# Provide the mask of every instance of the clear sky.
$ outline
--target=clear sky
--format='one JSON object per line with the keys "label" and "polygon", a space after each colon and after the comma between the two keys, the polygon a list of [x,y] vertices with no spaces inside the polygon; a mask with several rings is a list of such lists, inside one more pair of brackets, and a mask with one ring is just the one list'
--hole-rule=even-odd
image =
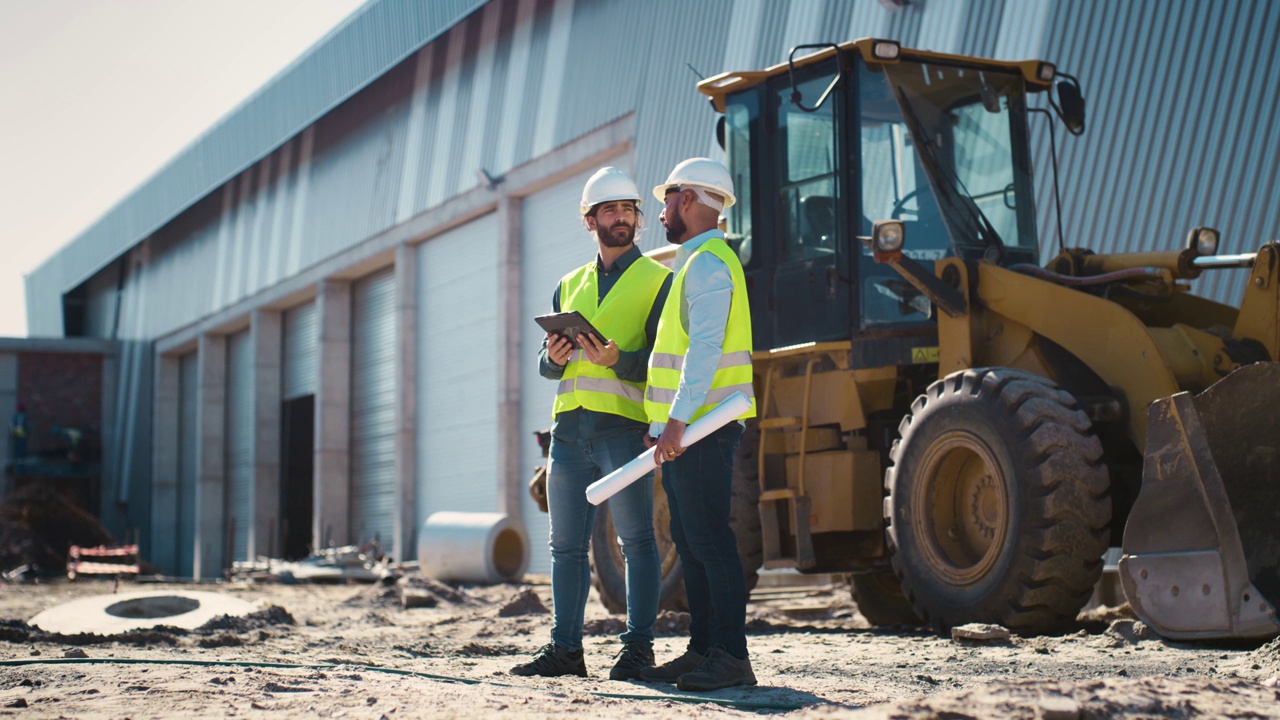
{"label": "clear sky", "polygon": [[87,228],[200,135],[359,7],[364,0],[0,0],[0,337],[27,335],[23,277]]}

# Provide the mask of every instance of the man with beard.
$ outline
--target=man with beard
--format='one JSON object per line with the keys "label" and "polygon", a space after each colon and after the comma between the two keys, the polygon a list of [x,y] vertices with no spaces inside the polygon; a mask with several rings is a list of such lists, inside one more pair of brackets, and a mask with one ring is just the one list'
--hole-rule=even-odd
{"label": "man with beard", "polygon": [[[742,265],[718,228],[719,213],[735,202],[733,182],[724,166],[707,158],[693,158],[676,165],[665,183],[654,188],[654,195],[666,204],[660,216],[670,242],[681,246],[675,256],[676,277],[661,316],[650,362],[645,405],[651,422],[649,434],[656,439],[655,462],[660,464],[671,520],[671,534],[682,563],[685,588],[691,617],[689,646],[685,653],[661,666],[640,673],[643,680],[675,682],[680,690],[702,691],[757,683],[748,656],[745,634],[746,587],[730,516],[734,455],[743,432],[743,420],[756,415],[753,389],[751,320]],[[699,419],[735,391],[752,398],[751,407],[737,419],[687,448],[680,447],[686,424]]]}
{"label": "man with beard", "polygon": [[[584,224],[595,237],[599,255],[591,262],[563,277],[552,296],[554,312],[579,311],[605,338],[580,335],[580,348],[559,334],[547,334],[538,357],[542,376],[559,381],[547,474],[554,621],[551,642],[539,650],[530,662],[511,668],[514,675],[552,677],[566,675],[587,676],[582,647],[584,611],[590,587],[588,549],[597,509],[586,500],[586,487],[644,452],[647,427],[644,396],[648,359],[657,330],[658,316],[671,286],[671,271],[641,253],[634,242],[643,225],[640,194],[632,179],[614,167],[597,170],[584,187],[580,208]],[[637,679],[641,670],[653,667],[653,632],[660,592],[660,569],[653,529],[653,479],[651,474],[613,496],[607,503],[626,563],[627,628],[609,678],[617,680]]]}

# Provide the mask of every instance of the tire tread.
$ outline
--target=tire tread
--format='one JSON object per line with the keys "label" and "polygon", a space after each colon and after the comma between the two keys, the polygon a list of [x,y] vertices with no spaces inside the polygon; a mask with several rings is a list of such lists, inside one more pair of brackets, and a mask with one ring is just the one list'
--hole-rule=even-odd
{"label": "tire tread", "polygon": [[[1103,461],[1103,448],[1076,399],[1049,379],[1011,368],[976,368],[957,372],[931,384],[911,405],[911,411],[899,424],[900,437],[893,442],[885,478],[889,544],[893,553],[893,564],[905,594],[926,624],[943,633],[956,623],[976,621],[997,622],[1019,633],[1032,634],[1057,631],[1072,623],[1102,571],[1101,555],[1108,543],[1111,509],[1108,473]],[[1012,422],[1016,446],[1008,446],[1019,476],[1011,481],[1029,484],[1024,500],[1029,519],[1015,530],[1012,560],[1004,565],[1006,576],[977,607],[953,607],[946,598],[927,597],[912,579],[921,569],[903,559],[894,495],[904,483],[898,471],[911,447],[912,434],[933,414],[952,404],[979,402],[996,408]]]}

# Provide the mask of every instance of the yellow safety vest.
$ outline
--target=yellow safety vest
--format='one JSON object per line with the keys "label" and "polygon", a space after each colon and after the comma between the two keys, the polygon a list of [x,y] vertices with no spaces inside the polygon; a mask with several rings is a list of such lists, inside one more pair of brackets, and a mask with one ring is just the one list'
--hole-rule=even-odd
{"label": "yellow safety vest", "polygon": [[[594,261],[566,275],[560,283],[560,303],[562,312],[578,311],[596,328],[623,351],[638,351],[646,345],[645,325],[661,286],[671,271],[653,259],[643,256],[629,266],[600,303],[598,291],[597,265]],[[580,349],[575,349],[564,369],[553,408],[553,416],[578,408],[618,415],[643,423],[647,421],[644,404],[644,383],[629,382],[618,378],[613,369],[591,363]]]}
{"label": "yellow safety vest", "polygon": [[721,237],[712,237],[696,250],[677,274],[660,317],[654,348],[649,363],[645,408],[651,422],[668,422],[671,405],[675,398],[682,372],[684,359],[689,347],[689,338],[683,311],[683,285],[687,270],[699,253],[710,252],[728,265],[734,286],[721,357],[703,405],[689,418],[691,422],[701,417],[734,392],[743,392],[751,401],[751,407],[738,418],[744,419],[756,416],[756,403],[753,389],[751,320],[744,275],[739,259]]}

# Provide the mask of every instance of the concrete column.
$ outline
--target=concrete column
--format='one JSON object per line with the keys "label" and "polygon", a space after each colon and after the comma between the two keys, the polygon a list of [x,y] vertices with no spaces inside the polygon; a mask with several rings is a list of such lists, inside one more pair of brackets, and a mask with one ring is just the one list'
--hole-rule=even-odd
{"label": "concrete column", "polygon": [[395,460],[396,494],[399,499],[397,507],[391,555],[398,560],[405,560],[412,556],[416,547],[416,529],[420,519],[415,517],[416,449],[417,291],[417,247],[402,244],[396,248],[395,268],[396,296],[396,378],[398,391],[396,397],[396,447]]}
{"label": "concrete column", "polygon": [[[99,457],[99,463],[103,473],[103,488],[99,512],[104,524],[111,528],[113,522],[133,531],[134,535],[131,539],[138,543],[141,556],[150,559],[154,556],[156,535],[151,530],[143,537],[140,530],[144,526],[155,527],[150,520],[156,513],[149,502],[141,511],[136,507],[123,507],[117,501],[126,479],[118,470],[116,459],[119,445],[119,428],[115,427],[116,407],[120,401],[118,387],[120,361],[119,356],[120,348],[118,342],[112,352],[103,355]],[[161,425],[157,417],[152,418],[152,438],[168,433],[165,427],[173,428],[174,457],[176,462],[177,455],[176,414],[172,426]],[[176,562],[175,534],[165,539],[166,551],[173,553]],[[160,377],[158,366],[163,357],[157,355],[152,377],[157,381]],[[174,357],[174,392],[176,398],[178,357]],[[176,470],[166,476],[174,483],[178,482]],[[152,459],[153,479],[158,477]],[[165,569],[176,572],[176,564]],[[152,404],[153,410],[157,407],[153,398]],[[177,504],[172,509],[177,512]]]}
{"label": "concrete column", "polygon": [[17,378],[18,370],[17,355],[13,353],[0,353],[0,416],[4,417],[5,437],[4,442],[0,444],[0,494],[7,495],[10,489],[10,483],[9,474],[3,470],[11,460],[10,438],[8,424],[9,418],[14,411],[18,400],[17,389]]}
{"label": "concrete column", "polygon": [[520,400],[521,274],[521,199],[504,194],[498,202],[499,254],[499,296],[498,379],[499,388],[498,397],[498,453],[499,511],[508,515],[512,522],[524,526],[521,510],[522,482],[520,475]]}
{"label": "concrete column", "polygon": [[260,310],[253,312],[251,323],[251,343],[253,355],[254,420],[253,449],[253,487],[250,502],[253,521],[248,536],[248,554],[251,559],[261,555],[276,557],[280,551],[280,455],[282,420],[282,313],[277,310]]}
{"label": "concrete column", "polygon": [[161,355],[157,357],[154,378],[155,392],[153,406],[155,432],[153,437],[151,499],[151,531],[146,558],[164,573],[176,575],[178,570],[178,526],[181,516],[179,502],[180,464],[180,357],[175,355]]}
{"label": "concrete column", "polygon": [[220,576],[226,564],[226,520],[225,516],[226,462],[226,445],[225,438],[227,349],[226,336],[206,334],[199,337],[197,367],[197,443],[196,452],[197,486],[195,501],[195,518],[193,574],[196,578],[211,578]]}
{"label": "concrete column", "polygon": [[350,282],[325,280],[319,283],[316,300],[319,326],[319,364],[315,403],[315,434],[313,546],[316,550],[349,543],[350,449],[351,303]]}

